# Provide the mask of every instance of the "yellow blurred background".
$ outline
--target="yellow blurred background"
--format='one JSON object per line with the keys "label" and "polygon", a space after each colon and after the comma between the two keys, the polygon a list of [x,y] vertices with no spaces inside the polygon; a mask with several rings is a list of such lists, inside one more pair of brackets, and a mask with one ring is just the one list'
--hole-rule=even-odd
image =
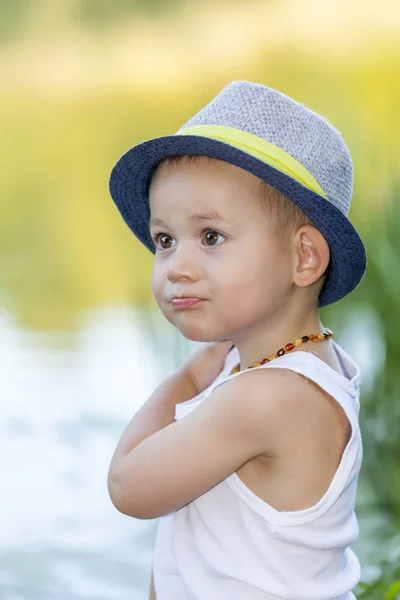
{"label": "yellow blurred background", "polygon": [[0,117],[4,154],[1,177],[1,252],[0,289],[2,306],[16,314],[21,325],[37,329],[73,328],[77,312],[92,306],[121,302],[146,303],[151,301],[149,285],[151,258],[122,223],[108,195],[108,173],[119,155],[134,144],[151,137],[172,133],[233,79],[245,79],[276,87],[324,115],[343,132],[355,162],[355,196],[350,216],[363,235],[388,213],[393,183],[398,177],[400,127],[399,42],[400,5],[397,1],[320,3],[313,0],[180,2],[147,2],[67,1],[40,0],[35,2],[4,3],[3,40],[0,56],[1,82]]}

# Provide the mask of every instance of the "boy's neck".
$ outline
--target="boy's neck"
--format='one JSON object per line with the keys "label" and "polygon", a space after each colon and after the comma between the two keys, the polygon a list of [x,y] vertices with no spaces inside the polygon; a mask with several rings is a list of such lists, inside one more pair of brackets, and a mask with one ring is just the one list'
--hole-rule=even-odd
{"label": "boy's neck", "polygon": [[[259,325],[252,331],[243,332],[231,340],[239,351],[240,359],[240,366],[241,370],[245,369],[254,364],[277,353],[282,348],[287,344],[293,342],[296,338],[300,338],[306,335],[317,334],[323,330],[318,314],[312,314],[308,318],[296,323],[288,321],[272,324],[264,329]],[[306,345],[300,347],[298,350],[307,351],[311,348],[311,342]]]}

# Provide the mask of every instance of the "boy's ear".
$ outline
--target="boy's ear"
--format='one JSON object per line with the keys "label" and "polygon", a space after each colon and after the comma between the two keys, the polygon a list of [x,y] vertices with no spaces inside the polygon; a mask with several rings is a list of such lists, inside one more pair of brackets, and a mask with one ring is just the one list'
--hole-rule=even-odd
{"label": "boy's ear", "polygon": [[328,244],[323,235],[313,225],[304,225],[296,232],[294,240],[295,258],[293,281],[299,287],[307,287],[313,284],[320,279],[325,272],[329,264],[330,258],[330,252]]}

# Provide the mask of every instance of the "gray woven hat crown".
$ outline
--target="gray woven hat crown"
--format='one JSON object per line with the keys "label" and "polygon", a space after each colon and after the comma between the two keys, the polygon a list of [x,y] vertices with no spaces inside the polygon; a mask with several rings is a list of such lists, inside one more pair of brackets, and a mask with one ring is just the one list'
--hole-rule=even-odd
{"label": "gray woven hat crown", "polygon": [[257,136],[277,146],[289,154],[304,166],[314,177],[326,194],[329,200],[344,214],[348,214],[352,195],[353,181],[353,172],[351,156],[339,131],[316,113],[280,92],[260,84],[238,81],[228,85],[208,104],[180,128],[178,132],[188,127],[199,125],[221,125],[239,129]]}
{"label": "gray woven hat crown", "polygon": [[[339,131],[321,116],[280,92],[260,84],[243,81],[234,81],[227,86],[212,100],[178,130],[177,134],[152,139],[133,147],[120,158],[112,170],[110,181],[111,195],[125,221],[137,237],[154,253],[154,246],[148,230],[149,215],[149,187],[152,176],[159,163],[168,156],[189,154],[202,155],[225,161],[247,170],[282,192],[306,214],[328,241],[331,257],[328,275],[319,298],[319,305],[323,306],[338,300],[357,287],[366,269],[366,257],[363,243],[347,217],[352,196],[353,172],[350,154]],[[216,125],[237,129],[256,136],[283,150],[304,167],[314,178],[325,194],[326,198],[283,172],[233,145],[206,136],[184,133],[186,127]]]}

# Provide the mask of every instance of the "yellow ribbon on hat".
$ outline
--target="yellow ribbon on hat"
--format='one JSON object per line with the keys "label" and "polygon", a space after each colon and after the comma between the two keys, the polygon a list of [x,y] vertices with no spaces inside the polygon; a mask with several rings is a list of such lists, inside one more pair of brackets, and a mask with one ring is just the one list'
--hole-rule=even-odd
{"label": "yellow ribbon on hat", "polygon": [[327,196],[310,172],[300,163],[289,154],[275,145],[257,136],[238,129],[219,125],[199,125],[183,128],[173,135],[192,135],[210,138],[226,143],[243,151],[271,166],[283,173],[294,179],[303,185],[326,199]]}

